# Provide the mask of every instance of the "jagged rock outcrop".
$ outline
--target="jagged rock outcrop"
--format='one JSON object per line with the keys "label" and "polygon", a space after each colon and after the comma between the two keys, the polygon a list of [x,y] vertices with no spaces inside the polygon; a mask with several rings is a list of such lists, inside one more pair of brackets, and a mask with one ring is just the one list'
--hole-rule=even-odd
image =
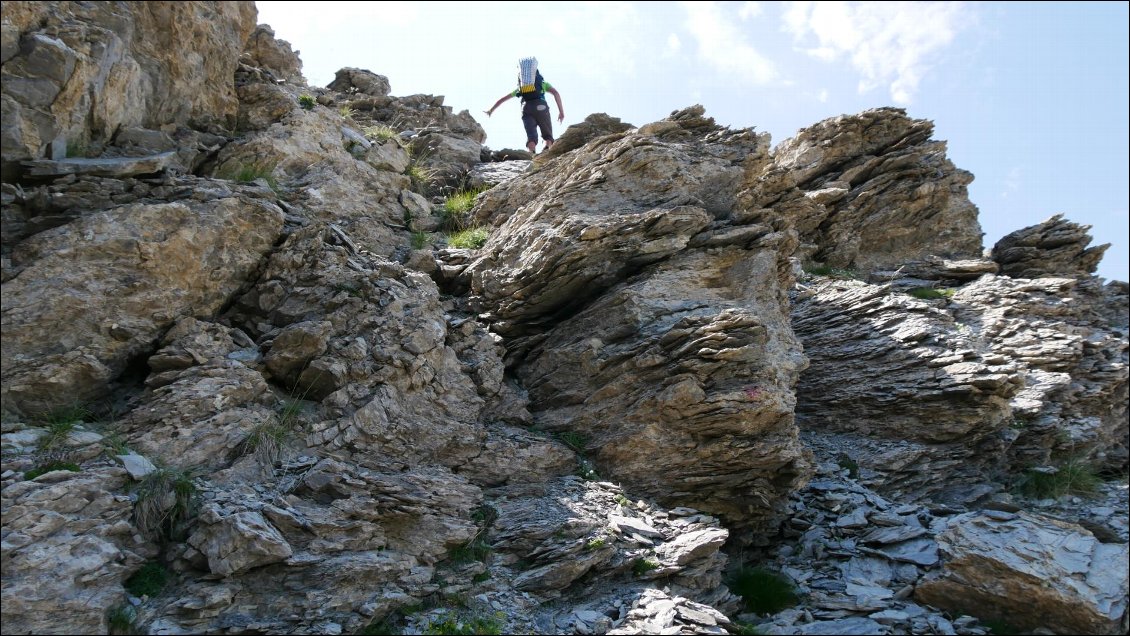
{"label": "jagged rock outcrop", "polygon": [[106,144],[120,127],[140,126],[151,128],[182,124],[223,123],[235,115],[237,102],[231,79],[246,39],[255,27],[255,3],[158,2],[142,3],[24,2],[5,2],[2,36],[3,42],[2,94],[3,106],[2,162],[4,181],[11,181],[19,171],[19,161],[47,157],[58,159],[84,151],[91,152]]}
{"label": "jagged rock outcrop", "polygon": [[571,125],[561,134],[557,137],[553,145],[538,157],[539,162],[561,155],[578,148],[600,136],[625,132],[635,127],[631,124],[623,122],[618,118],[610,116],[604,113],[589,114],[581,123]]}
{"label": "jagged rock outcrop", "polygon": [[1126,327],[1109,322],[1104,307],[1120,303],[1117,287],[1100,287],[1096,281],[1059,278],[1029,280],[988,276],[932,299],[921,300],[882,285],[822,278],[806,281],[793,304],[793,326],[811,361],[797,388],[797,417],[803,428],[851,435],[836,438],[853,460],[879,473],[883,488],[902,497],[957,497],[970,502],[993,490],[983,485],[1008,472],[1080,457],[1117,472],[1126,466],[1128,344]]}
{"label": "jagged rock outcrop", "polygon": [[766,137],[717,127],[697,106],[640,129],[638,133],[606,136],[543,166],[540,171],[482,194],[475,211],[478,220],[500,224],[481,252],[485,254],[464,269],[476,304],[506,340],[508,355],[529,394],[536,423],[544,429],[579,433],[600,472],[670,505],[691,505],[764,532],[772,523],[773,505],[806,477],[808,467],[792,426],[792,387],[804,361],[787,327],[782,286],[791,282],[791,269],[780,253],[789,250],[791,235],[734,220],[734,198],[748,170],[766,156]]}
{"label": "jagged rock outcrop", "polygon": [[1037,225],[1012,232],[998,241],[992,250],[992,259],[1000,264],[1000,272],[1013,278],[1066,277],[1084,277],[1093,274],[1110,244],[1088,247],[1092,239],[1086,232],[1091,228],[1064,219],[1060,213]]}
{"label": "jagged rock outcrop", "polygon": [[255,67],[269,71],[279,80],[299,85],[305,85],[306,81],[302,74],[302,63],[299,57],[299,52],[292,50],[290,43],[276,38],[274,30],[268,25],[258,24],[245,41],[241,62],[248,63]]}
{"label": "jagged rock outcrop", "polygon": [[805,260],[837,268],[866,271],[894,269],[907,262],[933,256],[955,259],[980,257],[982,233],[977,218],[977,208],[969,201],[966,187],[974,176],[957,168],[945,157],[946,142],[931,140],[933,122],[909,118],[902,108],[877,108],[855,115],[831,118],[803,130],[774,149],[771,163],[743,195],[744,207],[761,210],[757,222],[787,224],[799,232],[801,245],[797,254]]}

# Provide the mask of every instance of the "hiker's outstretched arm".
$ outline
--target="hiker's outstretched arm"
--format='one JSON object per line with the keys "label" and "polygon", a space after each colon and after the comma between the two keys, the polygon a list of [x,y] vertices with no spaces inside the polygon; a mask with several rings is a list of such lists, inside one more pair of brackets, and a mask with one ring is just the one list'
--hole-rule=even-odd
{"label": "hiker's outstretched arm", "polygon": [[557,89],[551,87],[547,90],[554,96],[559,112],[558,121],[563,122],[564,117],[564,113],[561,96]]}
{"label": "hiker's outstretched arm", "polygon": [[499,107],[503,103],[513,97],[513,93],[508,93],[501,98],[488,110],[484,111],[488,116],[488,117],[492,115],[493,111]]}

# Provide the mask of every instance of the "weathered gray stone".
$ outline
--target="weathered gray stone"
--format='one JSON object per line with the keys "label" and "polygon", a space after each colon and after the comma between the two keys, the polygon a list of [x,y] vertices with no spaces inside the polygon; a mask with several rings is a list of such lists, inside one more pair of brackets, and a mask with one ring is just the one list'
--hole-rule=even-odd
{"label": "weathered gray stone", "polygon": [[971,613],[979,617],[1005,620],[1021,629],[1047,628],[1057,633],[1117,634],[1126,632],[1128,577],[1126,569],[1113,565],[1126,563],[1130,555],[1126,544],[1103,544],[1079,526],[1023,513],[1013,520],[998,521],[977,513],[968,513],[950,519],[947,530],[938,536],[944,561],[942,569],[927,577],[918,586],[914,596],[924,603]]}
{"label": "weathered gray stone", "polygon": [[1058,214],[1037,225],[1012,232],[998,241],[992,250],[992,259],[1000,264],[1001,274],[1017,278],[1064,277],[1086,277],[1093,274],[1110,243],[1088,248],[1092,238],[1087,233],[1090,227],[1077,224],[1064,219],[1062,214]]}
{"label": "weathered gray stone", "polygon": [[264,200],[232,197],[204,203],[192,202],[135,204],[88,216],[67,226],[44,232],[21,244],[12,257],[23,269],[3,286],[3,398],[6,411],[45,412],[62,405],[99,399],[132,359],[151,350],[155,340],[182,315],[207,315],[220,309],[253,272],[263,254],[269,250],[282,229],[283,214],[278,207]]}
{"label": "weathered gray stone", "polygon": [[209,570],[214,574],[225,577],[235,575],[249,569],[285,560],[292,555],[293,550],[279,532],[259,512],[247,511],[224,516],[214,507],[204,509],[200,516],[202,523],[193,535],[188,538],[188,544],[200,551],[207,558]]}

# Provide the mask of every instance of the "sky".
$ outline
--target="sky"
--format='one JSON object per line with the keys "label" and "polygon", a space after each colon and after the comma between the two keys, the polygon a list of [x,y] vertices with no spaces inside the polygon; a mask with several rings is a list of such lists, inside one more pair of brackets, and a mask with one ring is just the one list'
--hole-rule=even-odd
{"label": "sky", "polygon": [[934,139],[947,141],[949,160],[975,176],[968,195],[979,209],[985,247],[991,248],[1002,236],[1059,214],[1092,228],[1093,245],[1112,243],[1096,273],[1108,279],[1130,280],[1128,177],[1130,18],[1127,2],[530,2],[257,2],[259,20],[299,52],[309,86],[326,86],[339,68],[356,66],[388,77],[393,95],[440,94],[455,111],[468,110],[486,130],[490,149],[525,147],[518,100],[508,101],[489,118],[484,111],[515,87],[518,58],[536,56],[543,75],[562,95],[566,121],[556,123],[556,107],[550,97],[556,134],[600,111],[637,126],[664,118],[673,111],[699,103],[721,125],[770,133],[775,145],[823,119],[884,106],[904,107],[910,117],[934,121]]}

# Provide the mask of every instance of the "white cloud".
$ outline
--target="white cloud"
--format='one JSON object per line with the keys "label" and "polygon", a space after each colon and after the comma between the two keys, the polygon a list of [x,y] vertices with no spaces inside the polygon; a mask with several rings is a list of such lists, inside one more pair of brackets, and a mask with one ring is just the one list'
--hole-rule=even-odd
{"label": "white cloud", "polygon": [[1003,183],[1003,189],[999,195],[1002,199],[1007,198],[1012,194],[1019,192],[1023,179],[1023,169],[1018,166],[1014,166],[1009,171]]}
{"label": "white cloud", "polygon": [[678,54],[682,47],[681,41],[675,32],[668,35],[667,42],[667,53],[671,55]]}
{"label": "white cloud", "polygon": [[747,20],[755,18],[761,15],[763,11],[760,2],[745,2],[739,10],[738,15],[743,20]]}
{"label": "white cloud", "polygon": [[844,55],[860,76],[859,89],[861,94],[885,85],[895,103],[906,105],[912,102],[922,79],[962,29],[971,24],[971,14],[962,2],[792,2],[783,15],[783,27],[808,55],[829,63]]}
{"label": "white cloud", "polygon": [[687,15],[687,28],[698,44],[698,57],[720,72],[736,76],[754,84],[764,85],[778,77],[775,65],[747,42],[733,20],[724,15],[722,9],[715,2],[683,2]]}

